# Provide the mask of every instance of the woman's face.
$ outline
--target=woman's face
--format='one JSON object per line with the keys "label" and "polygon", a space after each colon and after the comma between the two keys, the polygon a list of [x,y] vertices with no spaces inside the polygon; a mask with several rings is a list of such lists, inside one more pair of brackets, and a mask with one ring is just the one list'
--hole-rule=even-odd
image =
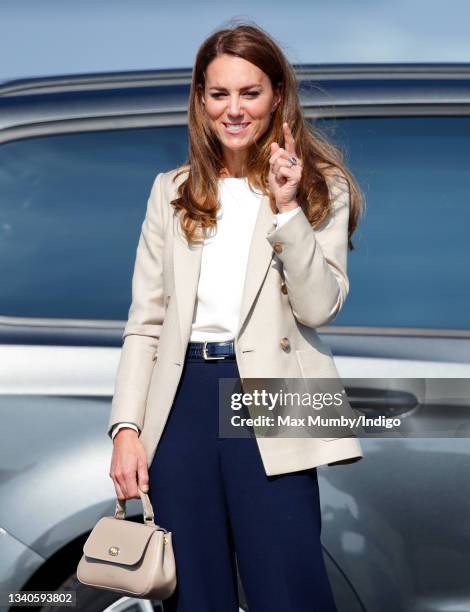
{"label": "woman's face", "polygon": [[222,146],[226,159],[234,161],[243,159],[249,147],[262,136],[268,127],[272,113],[280,101],[280,95],[278,91],[274,92],[269,79],[267,75],[255,65],[239,57],[224,54],[214,59],[208,66],[206,70],[205,88],[203,94],[202,101],[205,107],[210,127],[217,136]]}

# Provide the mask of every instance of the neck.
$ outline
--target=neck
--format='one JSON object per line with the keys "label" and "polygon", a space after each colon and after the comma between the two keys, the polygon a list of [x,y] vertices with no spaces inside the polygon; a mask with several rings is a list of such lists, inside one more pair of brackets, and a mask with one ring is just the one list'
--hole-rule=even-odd
{"label": "neck", "polygon": [[234,152],[228,151],[225,155],[224,160],[224,168],[222,169],[221,176],[225,178],[227,177],[240,178],[245,177],[247,173],[246,170],[246,155],[241,155],[242,151]]}

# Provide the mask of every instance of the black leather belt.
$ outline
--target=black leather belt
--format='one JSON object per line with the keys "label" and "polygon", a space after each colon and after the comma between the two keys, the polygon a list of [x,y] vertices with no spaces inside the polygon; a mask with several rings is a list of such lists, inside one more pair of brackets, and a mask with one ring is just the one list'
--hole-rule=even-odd
{"label": "black leather belt", "polygon": [[236,359],[234,339],[226,341],[218,342],[191,342],[188,344],[188,348],[186,356],[190,359],[212,360],[227,359]]}

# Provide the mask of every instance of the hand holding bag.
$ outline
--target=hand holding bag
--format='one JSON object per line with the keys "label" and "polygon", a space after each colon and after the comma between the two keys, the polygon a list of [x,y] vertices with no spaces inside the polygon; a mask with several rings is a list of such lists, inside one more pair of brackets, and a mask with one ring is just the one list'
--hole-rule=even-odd
{"label": "hand holding bag", "polygon": [[139,492],[143,506],[144,524],[125,520],[125,500],[117,502],[114,516],[102,517],[95,526],[86,541],[83,548],[84,553],[77,567],[77,578],[83,584],[97,588],[113,591],[125,596],[148,599],[165,599],[171,596],[176,587],[176,568],[172,542],[172,533],[155,524],[153,509],[148,495],[139,488]]}

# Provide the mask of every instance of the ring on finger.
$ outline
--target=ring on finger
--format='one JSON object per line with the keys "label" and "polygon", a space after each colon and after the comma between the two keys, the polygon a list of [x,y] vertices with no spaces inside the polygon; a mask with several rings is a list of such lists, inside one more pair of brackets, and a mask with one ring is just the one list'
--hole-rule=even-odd
{"label": "ring on finger", "polygon": [[287,161],[290,162],[290,166],[288,167],[291,167],[298,164],[298,161],[296,157],[294,156],[290,156]]}

